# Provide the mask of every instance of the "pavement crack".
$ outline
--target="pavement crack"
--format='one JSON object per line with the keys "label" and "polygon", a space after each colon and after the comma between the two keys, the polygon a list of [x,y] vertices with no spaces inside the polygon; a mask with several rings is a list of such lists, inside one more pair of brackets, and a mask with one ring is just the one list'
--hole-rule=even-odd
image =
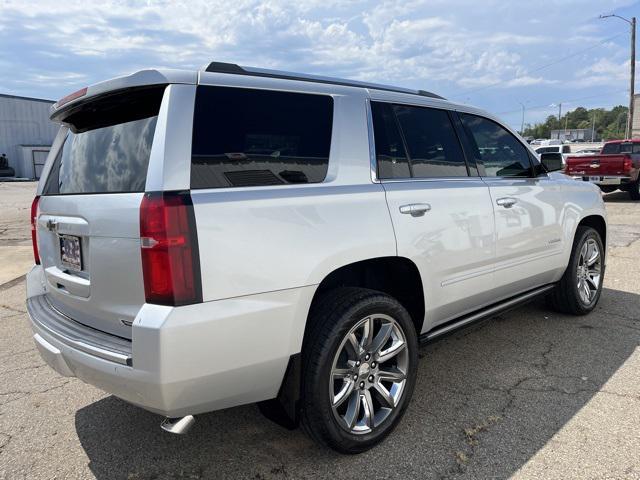
{"label": "pavement crack", "polygon": [[10,373],[22,371],[32,370],[39,369],[48,365],[45,363],[41,363],[41,364],[25,366],[20,367],[12,369],[0,371],[0,376],[3,376]]}
{"label": "pavement crack", "polygon": [[9,404],[17,401],[29,396],[39,394],[44,394],[49,392],[63,387],[70,383],[70,380],[67,380],[62,383],[46,388],[42,390],[29,391],[21,390],[17,390],[6,392],[0,392],[0,397],[5,396],[15,395],[19,395],[19,397],[8,400],[4,402],[0,403],[0,406],[5,406]]}
{"label": "pavement crack", "polygon": [[14,356],[22,355],[26,353],[29,353],[34,351],[34,348],[30,348],[30,349],[20,351],[2,355],[0,355],[0,359],[9,358],[16,357]]}
{"label": "pavement crack", "polygon": [[3,449],[9,444],[13,437],[12,435],[4,432],[0,432],[0,453],[2,453]]}
{"label": "pavement crack", "polygon": [[[10,306],[5,304],[0,304],[0,308],[3,308],[10,311],[23,314],[27,313],[26,310],[21,310]],[[3,286],[0,286],[0,290],[1,288]]]}
{"label": "pavement crack", "polygon": [[[636,318],[612,312],[607,311],[603,309],[601,312],[606,314],[609,315],[634,322],[640,322],[640,318]],[[632,326],[627,326],[627,327],[640,330],[640,328],[630,327]]]}

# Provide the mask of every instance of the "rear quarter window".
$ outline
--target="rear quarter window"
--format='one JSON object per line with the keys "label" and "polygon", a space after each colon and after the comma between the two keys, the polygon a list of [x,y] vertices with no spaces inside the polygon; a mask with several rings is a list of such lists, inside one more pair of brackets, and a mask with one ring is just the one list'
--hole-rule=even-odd
{"label": "rear quarter window", "polygon": [[326,178],[330,151],[333,117],[333,97],[322,95],[212,86],[198,86],[194,115],[191,172],[191,189],[318,183]]}
{"label": "rear quarter window", "polygon": [[82,104],[74,108],[62,120],[70,129],[54,161],[43,190],[44,195],[90,194],[109,193],[142,192],[145,188],[148,164],[159,110],[165,86],[155,86],[112,93]]}
{"label": "rear quarter window", "polygon": [[603,154],[620,154],[621,150],[621,143],[610,143],[604,145],[601,152]]}

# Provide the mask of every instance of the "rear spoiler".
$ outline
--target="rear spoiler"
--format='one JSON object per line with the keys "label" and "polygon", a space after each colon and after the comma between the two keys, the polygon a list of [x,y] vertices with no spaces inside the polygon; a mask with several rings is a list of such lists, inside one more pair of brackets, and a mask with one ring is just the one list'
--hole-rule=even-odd
{"label": "rear spoiler", "polygon": [[50,118],[54,121],[59,121],[63,114],[73,107],[90,99],[113,91],[135,87],[168,84],[197,84],[198,73],[194,71],[174,70],[167,69],[160,70],[150,69],[136,72],[126,76],[118,77],[91,85],[83,88],[62,98],[52,105],[50,111]]}

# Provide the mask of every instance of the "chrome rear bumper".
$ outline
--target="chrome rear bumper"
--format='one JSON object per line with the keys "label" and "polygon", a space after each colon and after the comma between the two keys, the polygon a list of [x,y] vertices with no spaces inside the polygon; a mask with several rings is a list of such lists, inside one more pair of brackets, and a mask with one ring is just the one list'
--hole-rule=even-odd
{"label": "chrome rear bumper", "polygon": [[628,176],[604,176],[600,175],[586,176],[579,176],[573,175],[572,178],[579,181],[587,181],[593,183],[597,185],[622,185],[632,181],[632,179]]}
{"label": "chrome rear bumper", "polygon": [[27,311],[35,326],[67,346],[109,361],[128,366],[132,366],[132,341],[105,333],[79,323],[55,309],[47,299],[45,295],[39,295],[27,299]]}

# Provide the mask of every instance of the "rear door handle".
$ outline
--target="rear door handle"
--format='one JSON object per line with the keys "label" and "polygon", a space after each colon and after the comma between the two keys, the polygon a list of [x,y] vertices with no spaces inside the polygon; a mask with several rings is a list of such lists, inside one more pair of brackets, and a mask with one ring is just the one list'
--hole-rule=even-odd
{"label": "rear door handle", "polygon": [[499,198],[496,200],[496,204],[505,208],[510,208],[517,203],[517,199],[512,197],[502,197],[504,198]]}
{"label": "rear door handle", "polygon": [[414,217],[422,216],[427,212],[431,210],[431,205],[424,203],[413,204],[403,205],[399,207],[400,214],[409,214]]}

